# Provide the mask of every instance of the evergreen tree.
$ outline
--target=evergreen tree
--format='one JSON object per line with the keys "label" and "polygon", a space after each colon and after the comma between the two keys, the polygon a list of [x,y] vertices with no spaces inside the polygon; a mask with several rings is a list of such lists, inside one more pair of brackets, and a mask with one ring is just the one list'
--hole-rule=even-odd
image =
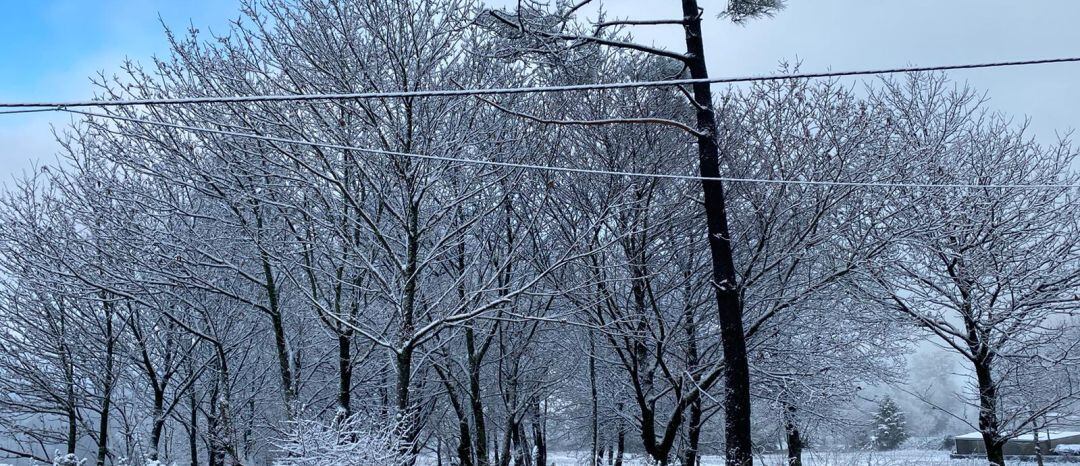
{"label": "evergreen tree", "polygon": [[878,409],[873,418],[872,429],[872,440],[875,450],[892,450],[898,448],[902,442],[908,438],[906,422],[904,414],[899,407],[890,397],[886,397],[879,404]]}

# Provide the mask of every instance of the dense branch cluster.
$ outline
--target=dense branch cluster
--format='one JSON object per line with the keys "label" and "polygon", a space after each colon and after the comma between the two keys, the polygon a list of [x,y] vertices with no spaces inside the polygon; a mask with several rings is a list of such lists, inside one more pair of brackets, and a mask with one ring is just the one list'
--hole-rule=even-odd
{"label": "dense branch cluster", "polygon": [[[62,134],[62,163],[38,169],[9,189],[0,203],[0,450],[9,457],[42,462],[64,455],[110,464],[413,464],[544,466],[549,449],[585,451],[588,463],[620,464],[633,451],[659,464],[697,465],[702,454],[722,453],[730,323],[716,307],[717,291],[734,293],[749,372],[755,446],[765,450],[780,437],[795,465],[803,444],[844,443],[864,387],[899,382],[910,340],[931,337],[970,362],[972,421],[991,445],[1053,423],[1077,401],[1080,209],[1077,190],[886,188],[853,185],[731,184],[724,193],[735,284],[715,281],[701,183],[684,179],[619,177],[458,163],[456,158],[644,173],[697,174],[701,137],[715,141],[722,174],[744,178],[945,184],[1076,183],[1073,147],[1036,145],[1017,124],[986,110],[976,94],[937,75],[914,75],[853,90],[835,82],[775,81],[725,90],[710,111],[686,89],[632,89],[535,95],[213,103],[109,108],[107,117],[84,117]],[[585,17],[582,3],[491,11],[465,0],[250,0],[227,36],[169,35],[173,52],[149,65],[127,64],[119,77],[99,81],[101,99],[370,92],[666,79],[689,74],[686,55],[633,44],[622,28],[645,23]],[[726,15],[739,20],[773,11],[780,1],[732,2]],[[693,121],[704,111],[714,119],[715,132]],[[279,139],[189,131],[190,126]],[[443,156],[448,160],[415,159],[409,153]],[[361,152],[347,147],[368,147],[398,155]]]}

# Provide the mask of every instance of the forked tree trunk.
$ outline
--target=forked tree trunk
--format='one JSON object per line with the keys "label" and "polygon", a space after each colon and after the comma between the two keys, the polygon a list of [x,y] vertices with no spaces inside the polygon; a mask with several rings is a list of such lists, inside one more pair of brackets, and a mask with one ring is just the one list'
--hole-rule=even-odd
{"label": "forked tree trunk", "polygon": [[469,325],[466,329],[466,339],[469,362],[469,373],[470,403],[475,433],[475,439],[473,448],[477,466],[488,466],[489,462],[487,444],[488,443],[485,417],[484,413],[481,382],[481,360],[483,356],[475,347],[475,340],[473,328]]}

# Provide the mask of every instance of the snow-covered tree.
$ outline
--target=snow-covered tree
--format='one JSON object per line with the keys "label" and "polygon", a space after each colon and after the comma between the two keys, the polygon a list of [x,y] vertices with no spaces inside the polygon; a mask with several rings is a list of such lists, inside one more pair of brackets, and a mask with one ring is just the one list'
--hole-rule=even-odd
{"label": "snow-covered tree", "polygon": [[905,415],[896,402],[890,397],[886,397],[879,402],[876,412],[873,415],[871,423],[872,431],[870,435],[874,448],[878,450],[895,450],[909,437]]}
{"label": "snow-covered tree", "polygon": [[[990,462],[1004,464],[1002,449],[1008,439],[1027,432],[1042,416],[1074,402],[1078,392],[1067,376],[1053,397],[1025,396],[1032,385],[1015,380],[1039,361],[1047,373],[1072,374],[1077,361],[1076,344],[1063,344],[1075,330],[1080,280],[1080,207],[1077,190],[1053,187],[1078,183],[1080,175],[1070,169],[1078,152],[1066,141],[1046,147],[1037,143],[1007,117],[987,111],[973,89],[954,85],[940,75],[917,75],[885,82],[871,100],[886,113],[893,133],[888,147],[902,156],[911,179],[930,184],[969,184],[986,186],[972,189],[911,189],[898,198],[896,214],[890,217],[888,228],[908,231],[867,269],[879,286],[867,288],[867,295],[921,327],[930,338],[967,359],[971,373],[971,396],[967,401],[980,413],[972,426],[981,431]],[[1032,185],[1036,188],[1004,188],[999,185]]]}

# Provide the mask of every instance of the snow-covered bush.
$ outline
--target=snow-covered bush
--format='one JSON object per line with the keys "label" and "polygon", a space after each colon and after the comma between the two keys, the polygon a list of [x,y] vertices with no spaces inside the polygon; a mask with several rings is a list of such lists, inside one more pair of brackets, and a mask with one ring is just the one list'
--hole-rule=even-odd
{"label": "snow-covered bush", "polygon": [[85,463],[86,459],[79,459],[76,455],[68,453],[70,454],[58,455],[53,459],[53,466],[81,466]]}
{"label": "snow-covered bush", "polygon": [[1080,444],[1062,444],[1055,446],[1053,452],[1056,454],[1066,456],[1080,456]]}
{"label": "snow-covered bush", "polygon": [[274,464],[280,466],[376,466],[402,464],[407,464],[410,448],[404,448],[395,422],[381,422],[369,415],[355,414],[348,417],[336,419],[329,424],[313,420],[299,420],[290,423],[290,427],[281,440],[276,444],[282,455]]}

